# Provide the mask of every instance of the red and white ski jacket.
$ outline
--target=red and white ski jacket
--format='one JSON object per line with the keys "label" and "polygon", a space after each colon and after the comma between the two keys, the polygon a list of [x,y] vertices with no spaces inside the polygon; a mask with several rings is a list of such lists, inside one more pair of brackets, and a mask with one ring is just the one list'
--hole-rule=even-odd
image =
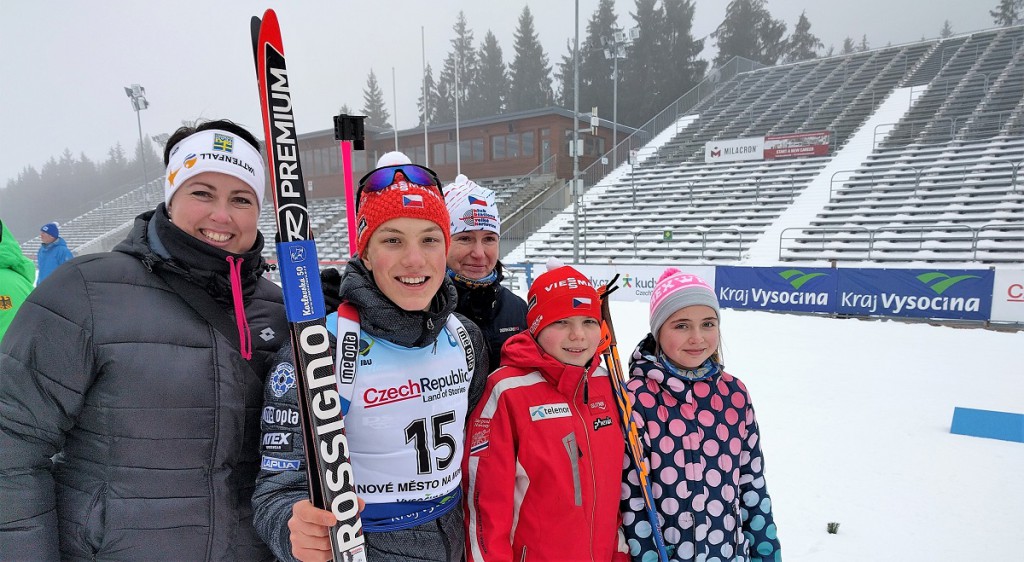
{"label": "red and white ski jacket", "polygon": [[628,552],[620,527],[619,497],[622,483],[624,440],[608,374],[597,356],[585,372],[583,367],[565,365],[544,352],[527,331],[509,338],[502,350],[502,367],[488,377],[485,394],[469,418],[467,452],[463,463],[466,518],[467,560],[471,562],[520,561],[629,561]]}

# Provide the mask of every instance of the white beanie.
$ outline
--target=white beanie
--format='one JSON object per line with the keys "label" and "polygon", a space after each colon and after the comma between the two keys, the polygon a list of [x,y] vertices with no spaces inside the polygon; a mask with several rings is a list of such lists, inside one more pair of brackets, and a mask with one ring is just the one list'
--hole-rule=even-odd
{"label": "white beanie", "polygon": [[448,185],[444,190],[446,203],[451,221],[450,233],[454,235],[463,232],[481,230],[492,232],[500,236],[500,219],[495,200],[495,192],[479,185],[460,173],[453,183]]}
{"label": "white beanie", "polygon": [[263,207],[265,187],[265,163],[259,151],[244,140],[229,132],[215,129],[209,129],[194,133],[178,142],[170,153],[165,178],[165,204],[169,205],[175,191],[190,178],[204,172],[217,172],[238,178],[247,184],[255,193],[260,211]]}
{"label": "white beanie", "polygon": [[397,151],[392,151],[386,153],[379,157],[376,168],[405,165],[412,164],[411,159],[404,153]]}

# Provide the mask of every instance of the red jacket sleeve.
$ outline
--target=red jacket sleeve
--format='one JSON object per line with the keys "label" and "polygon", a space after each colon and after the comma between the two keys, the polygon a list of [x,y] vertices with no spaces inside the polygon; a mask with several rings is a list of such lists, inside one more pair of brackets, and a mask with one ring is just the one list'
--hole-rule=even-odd
{"label": "red jacket sleeve", "polygon": [[463,481],[465,496],[466,553],[468,562],[512,562],[511,532],[515,508],[516,441],[506,403],[494,389],[495,378],[492,374],[488,381],[487,390],[469,418],[466,452],[463,462]]}

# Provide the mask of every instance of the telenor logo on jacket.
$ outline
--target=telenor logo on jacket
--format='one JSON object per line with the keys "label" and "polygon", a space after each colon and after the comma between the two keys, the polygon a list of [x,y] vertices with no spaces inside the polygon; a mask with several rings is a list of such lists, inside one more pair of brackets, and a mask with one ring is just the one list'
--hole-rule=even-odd
{"label": "telenor logo on jacket", "polygon": [[536,406],[530,408],[530,417],[532,421],[539,421],[547,419],[551,419],[571,416],[571,411],[567,403],[555,403]]}

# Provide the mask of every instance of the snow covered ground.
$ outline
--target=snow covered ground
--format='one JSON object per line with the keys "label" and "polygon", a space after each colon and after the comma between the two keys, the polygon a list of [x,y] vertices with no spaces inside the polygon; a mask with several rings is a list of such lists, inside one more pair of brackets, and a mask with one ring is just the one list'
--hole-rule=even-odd
{"label": "snow covered ground", "polygon": [[[1024,332],[1010,333],[883,321],[826,318],[723,309],[722,332],[726,369],[747,383],[761,428],[768,486],[772,499],[786,562],[945,561],[1024,561],[1024,444],[949,434],[954,406],[1024,413]],[[648,303],[612,302],[612,312],[623,360],[647,331]],[[838,535],[827,534],[825,525],[833,520],[840,523]]]}

